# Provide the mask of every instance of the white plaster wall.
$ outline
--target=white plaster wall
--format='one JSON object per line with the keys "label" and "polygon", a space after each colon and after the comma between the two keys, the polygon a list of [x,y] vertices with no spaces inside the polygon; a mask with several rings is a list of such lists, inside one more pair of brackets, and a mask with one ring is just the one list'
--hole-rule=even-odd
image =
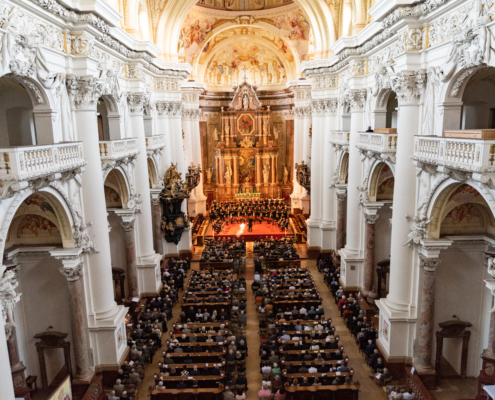
{"label": "white plaster wall", "polygon": [[[70,319],[70,313],[68,301],[68,287],[67,280],[58,270],[63,264],[58,260],[46,257],[39,260],[21,260],[19,290],[22,294],[20,302],[16,305],[14,317],[16,321],[20,358],[27,368],[25,376],[38,375],[38,386],[41,387],[41,375],[37,350],[35,343],[39,341],[34,339],[34,335],[46,331],[50,325],[54,331],[69,333],[65,340],[72,342]],[[48,380],[50,384],[64,364],[63,350],[50,349],[45,352]],[[71,345],[71,358],[73,371],[75,371],[73,349]]]}
{"label": "white plaster wall", "polygon": [[[486,346],[488,339],[488,326],[485,320],[489,317],[487,313],[485,304],[487,299],[484,281],[485,270],[481,251],[477,249],[460,248],[455,246],[447,250],[443,250],[441,254],[442,262],[437,271],[435,299],[435,308],[434,331],[439,331],[439,323],[454,319],[453,315],[464,321],[470,322],[473,326],[469,329],[471,333],[468,352],[467,376],[476,377],[479,373],[481,348]],[[457,339],[449,339],[444,341],[443,355],[459,374],[461,355],[461,341]],[[433,362],[436,349],[435,339],[432,357]]]}
{"label": "white plaster wall", "polygon": [[121,268],[125,271],[126,279],[126,286],[125,284],[126,296],[127,294],[127,266],[125,248],[125,242],[124,237],[125,233],[123,228],[121,224],[121,218],[114,213],[110,211],[108,218],[111,228],[109,235],[110,241],[110,249],[111,253],[112,267],[117,268]]}
{"label": "white plaster wall", "polygon": [[0,93],[0,127],[2,127],[0,134],[0,146],[4,147],[13,146],[31,145],[36,144],[35,128],[32,110],[32,103],[27,93],[17,90],[11,90],[7,91],[3,90]]}

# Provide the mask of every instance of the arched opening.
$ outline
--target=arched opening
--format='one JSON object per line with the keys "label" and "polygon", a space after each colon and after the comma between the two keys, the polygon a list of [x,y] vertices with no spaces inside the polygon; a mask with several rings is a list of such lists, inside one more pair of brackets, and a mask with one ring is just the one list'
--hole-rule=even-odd
{"label": "arched opening", "polygon": [[386,128],[397,128],[397,120],[398,112],[397,114],[398,102],[397,97],[395,92],[391,92],[391,93],[388,98],[387,102],[386,113]]}
{"label": "arched opening", "polygon": [[339,183],[343,184],[347,184],[348,182],[348,177],[349,157],[349,153],[345,152],[342,157],[340,165],[339,178]]}
{"label": "arched opening", "polygon": [[[14,267],[18,275],[20,299],[14,309],[14,320],[16,327],[12,334],[17,342],[18,357],[26,367],[25,376],[42,376],[34,336],[39,333],[50,330],[67,333],[67,341],[72,342],[71,319],[69,303],[69,291],[66,277],[61,274],[59,270],[63,266],[62,262],[50,255],[50,251],[74,247],[72,232],[72,222],[68,205],[64,201],[52,188],[46,188],[23,198],[15,211],[8,227],[4,256],[4,262]],[[44,353],[48,383],[52,382],[60,372],[66,373],[63,349],[48,349]],[[75,371],[75,357],[72,353],[72,370]]]}
{"label": "arched opening", "polygon": [[[469,342],[467,365],[467,377],[474,377],[478,375],[480,366],[479,359],[480,349],[487,348],[489,328],[487,316],[491,308],[492,296],[489,290],[485,287],[486,269],[484,262],[484,252],[486,248],[485,237],[493,234],[495,226],[494,216],[487,200],[474,182],[469,184],[448,180],[437,189],[429,209],[431,213],[428,217],[431,221],[428,227],[428,235],[430,239],[452,240],[452,245],[441,253],[442,262],[436,271],[434,325],[437,330],[438,323],[451,320],[453,315],[461,320],[469,322],[473,325]],[[458,338],[444,339],[442,358],[440,364],[440,377],[453,371],[459,375],[461,371],[462,339]]]}
{"label": "arched opening", "polygon": [[466,85],[462,97],[462,110],[461,129],[495,129],[495,68],[484,68],[473,75]]}
{"label": "arched opening", "polygon": [[390,222],[392,218],[392,204],[394,192],[394,185],[395,181],[393,167],[385,162],[377,160],[371,168],[368,192],[368,199],[371,204],[375,204],[378,209],[377,214],[379,216],[375,223],[375,273],[373,277],[373,285],[379,298],[384,297],[388,294],[389,276],[389,269],[386,260],[390,260],[391,236],[392,231]]}
{"label": "arched opening", "polygon": [[100,98],[97,105],[97,113],[98,133],[100,141],[106,141],[110,140],[110,132],[108,116],[108,111],[106,103],[103,98]]}
{"label": "arched opening", "polygon": [[149,157],[147,159],[148,163],[148,167],[149,187],[152,188],[157,188],[158,186],[158,176],[157,167],[153,158]]}
{"label": "arched opening", "polygon": [[29,94],[15,79],[3,77],[0,80],[0,126],[2,126],[2,133],[0,136],[0,146],[4,147],[15,146],[37,145],[36,131],[33,112],[33,105]]}

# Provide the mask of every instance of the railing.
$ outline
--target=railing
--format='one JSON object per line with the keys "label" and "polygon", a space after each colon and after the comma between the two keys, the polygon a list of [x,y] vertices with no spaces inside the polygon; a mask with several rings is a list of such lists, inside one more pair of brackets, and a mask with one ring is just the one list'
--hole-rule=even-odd
{"label": "railing", "polygon": [[357,147],[361,149],[370,151],[382,154],[385,153],[396,153],[397,145],[397,133],[382,133],[360,132]]}
{"label": "railing", "polygon": [[495,140],[472,139],[460,138],[451,138],[428,136],[416,136],[414,143],[414,160],[428,164],[440,165],[466,171],[482,173],[495,171]]}
{"label": "railing", "polygon": [[165,135],[157,135],[155,136],[146,137],[146,146],[147,150],[154,150],[165,147]]}
{"label": "railing", "polygon": [[348,146],[350,141],[350,134],[349,132],[341,131],[331,131],[330,134],[330,142],[337,145]]}
{"label": "railing", "polygon": [[50,145],[11,147],[0,149],[0,180],[7,181],[22,181],[29,180],[40,177],[81,167],[86,164],[83,157],[83,147],[81,142],[66,142]]}
{"label": "railing", "polygon": [[137,139],[133,138],[128,139],[124,139],[107,141],[99,141],[100,152],[100,156],[102,160],[114,160],[136,155],[139,153]]}
{"label": "railing", "polygon": [[431,392],[426,388],[421,380],[417,374],[411,374],[411,367],[406,367],[406,383],[407,389],[412,389],[416,399],[419,400],[433,400],[435,399]]}

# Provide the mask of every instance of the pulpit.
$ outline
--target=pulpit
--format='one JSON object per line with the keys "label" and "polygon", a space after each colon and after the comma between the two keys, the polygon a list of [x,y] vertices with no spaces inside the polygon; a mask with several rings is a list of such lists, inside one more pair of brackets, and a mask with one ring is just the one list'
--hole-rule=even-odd
{"label": "pulpit", "polygon": [[38,353],[43,389],[45,389],[49,387],[45,355],[45,349],[49,349],[62,348],[64,352],[65,367],[72,378],[72,372],[70,350],[70,343],[64,340],[68,334],[54,331],[47,331],[35,335],[34,339],[40,339],[40,342],[36,342],[36,346]]}

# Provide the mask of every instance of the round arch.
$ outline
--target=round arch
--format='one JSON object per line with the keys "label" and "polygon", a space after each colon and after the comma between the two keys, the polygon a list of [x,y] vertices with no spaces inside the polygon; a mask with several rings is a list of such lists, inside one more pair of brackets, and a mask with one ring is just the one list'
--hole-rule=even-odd
{"label": "round arch", "polygon": [[[280,53],[276,47],[266,39],[258,38],[254,38],[249,35],[239,35],[223,41],[215,48],[219,51],[242,38],[247,38],[266,47],[274,52],[276,56],[282,60],[285,69],[287,73],[287,82],[295,79],[294,72],[290,64],[287,60],[282,53]],[[201,81],[202,81],[204,75],[207,67],[212,58],[215,56],[216,52],[212,52],[201,65],[197,59],[192,68],[196,68],[195,72]]]}
{"label": "round arch", "polygon": [[[104,176],[104,186],[107,186],[115,190],[120,196],[123,210],[129,207],[127,205],[130,199],[131,189],[127,172],[120,166],[119,166],[107,171]],[[114,179],[111,178],[114,177]]]}
{"label": "round arch", "polygon": [[[429,222],[428,227],[428,238],[437,240],[440,236],[440,231],[442,223],[447,214],[457,206],[468,203],[477,203],[486,208],[489,213],[491,225],[495,227],[495,198],[491,190],[484,185],[476,181],[470,180],[463,182],[456,181],[448,177],[442,181],[432,190],[432,194],[425,208],[426,212],[426,217]],[[475,200],[468,197],[460,200],[452,200],[452,196],[456,194],[456,190],[466,186],[473,188],[480,196]]]}
{"label": "round arch", "polygon": [[[374,160],[369,173],[367,181],[368,181],[368,187],[367,189],[369,201],[373,202],[377,201],[377,197],[379,190],[379,186],[391,178],[393,179],[395,174],[395,165],[387,160]],[[384,171],[385,168],[389,171]]]}
{"label": "round arch", "polygon": [[339,184],[343,184],[347,183],[348,172],[349,162],[349,152],[347,151],[343,151],[339,159],[337,169],[336,168],[337,176],[336,183]]}
{"label": "round arch", "polygon": [[149,157],[147,158],[148,168],[148,172],[150,184],[150,188],[157,188],[158,186],[158,168],[155,161],[153,157]]}
{"label": "round arch", "polygon": [[[7,210],[1,223],[0,236],[0,254],[3,254],[7,240],[8,234],[14,219],[20,215],[19,213],[40,215],[54,223],[59,230],[64,248],[72,248],[77,247],[74,238],[73,227],[80,224],[77,215],[77,211],[73,204],[69,204],[68,199],[60,192],[52,186],[48,186],[37,191],[30,189],[18,192],[11,198],[2,201],[10,203],[6,207]],[[27,203],[25,200],[31,197]]]}
{"label": "round arch", "polygon": [[[157,45],[162,50],[165,61],[178,61],[177,45],[182,24],[190,10],[197,2],[197,0],[169,0],[163,11],[159,22],[157,34]],[[316,47],[315,58],[318,59],[327,57],[331,51],[330,47],[336,40],[334,24],[329,7],[322,2],[316,2],[313,0],[294,0],[300,7],[308,18],[313,32]],[[256,11],[249,14],[256,15]],[[242,13],[236,13],[235,15],[242,15]],[[133,0],[134,3],[139,0]]]}

